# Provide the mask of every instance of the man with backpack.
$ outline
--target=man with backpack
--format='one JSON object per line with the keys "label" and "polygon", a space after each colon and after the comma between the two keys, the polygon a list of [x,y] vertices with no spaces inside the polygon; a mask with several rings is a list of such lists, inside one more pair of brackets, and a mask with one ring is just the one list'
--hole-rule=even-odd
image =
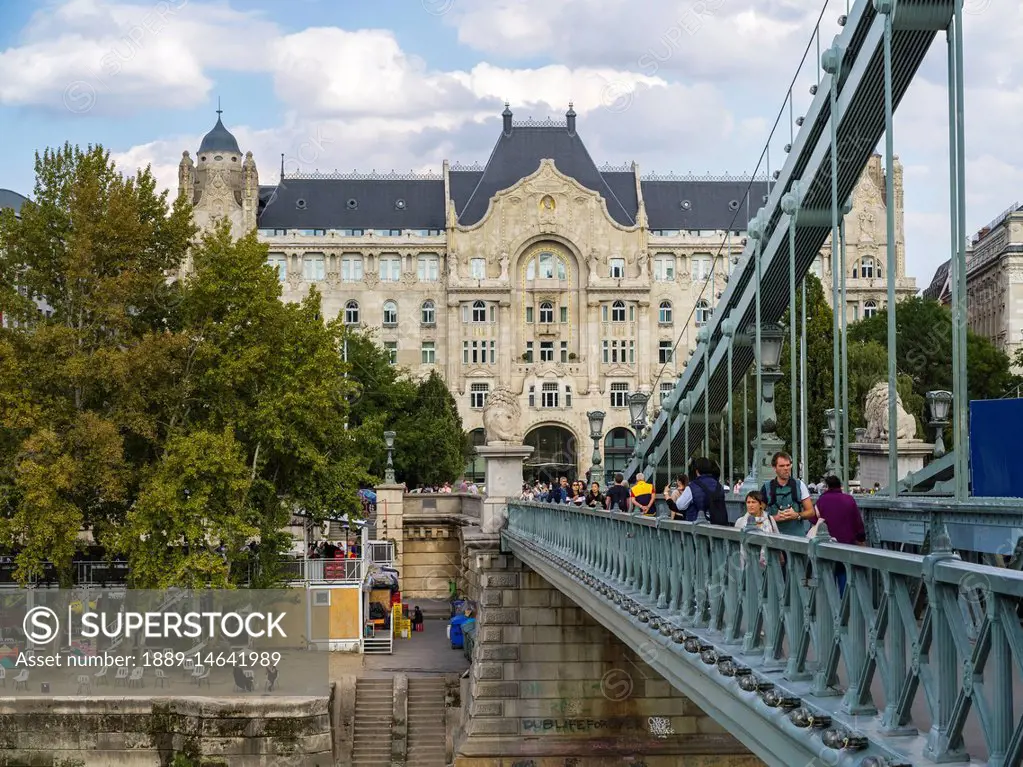
{"label": "man with backpack", "polygon": [[804,536],[806,532],[806,522],[814,522],[817,516],[806,484],[797,478],[792,477],[792,457],[784,452],[778,452],[771,458],[776,477],[764,485],[762,490],[768,502],[767,512],[775,521],[781,534],[788,535]]}
{"label": "man with backpack", "polygon": [[676,502],[677,509],[684,514],[685,521],[697,521],[701,515],[712,524],[725,526],[729,525],[727,507],[723,488],[718,480],[718,472],[712,461],[705,457],[694,459],[690,468],[691,480]]}

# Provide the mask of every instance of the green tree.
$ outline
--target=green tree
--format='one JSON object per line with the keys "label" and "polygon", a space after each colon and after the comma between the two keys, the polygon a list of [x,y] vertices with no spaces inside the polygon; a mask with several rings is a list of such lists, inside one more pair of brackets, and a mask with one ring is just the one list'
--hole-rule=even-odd
{"label": "green tree", "polygon": [[[915,297],[899,302],[896,313],[897,348],[896,357],[899,374],[908,376],[912,383],[913,397],[900,391],[905,408],[917,417],[919,426],[925,416],[924,405],[926,392],[933,390],[952,390],[952,319],[950,310],[936,301]],[[969,399],[989,399],[1002,397],[1016,385],[1018,378],[1011,372],[1009,358],[988,340],[967,330],[967,385]],[[850,344],[872,342],[887,351],[887,310],[882,310],[873,317],[864,319],[849,326]]]}
{"label": "green tree", "polygon": [[435,486],[455,479],[463,472],[472,450],[467,434],[463,430],[457,406],[446,385],[436,372],[431,372],[429,376],[420,382],[411,409],[395,423],[395,464],[397,476],[411,487],[422,485]]}
{"label": "green tree", "polygon": [[[239,558],[242,546],[258,532],[256,513],[250,502],[251,475],[243,446],[236,441],[230,428],[218,433],[198,430],[172,437],[167,443],[165,456],[151,467],[125,522],[111,538],[117,549],[128,554],[130,563],[130,584],[136,587],[162,589],[176,586],[190,588],[224,588],[228,586],[231,565]],[[223,554],[216,549],[224,545]]]}
{"label": "green tree", "polygon": [[[0,458],[0,544],[17,548],[18,577],[23,580],[40,573],[42,560],[53,559],[63,583],[69,581],[71,559],[80,527],[118,524],[131,504],[141,469],[161,438],[158,404],[168,385],[165,377],[181,350],[180,339],[166,333],[154,285],[166,270],[176,269],[183,260],[194,229],[183,202],[168,206],[166,193],[157,194],[155,180],[148,169],[131,178],[120,175],[102,147],[65,147],[37,155],[34,199],[23,206],[18,220],[7,210],[0,217],[0,305],[17,326],[0,331],[0,444],[5,448]],[[32,298],[45,296],[53,315],[41,317]]]}

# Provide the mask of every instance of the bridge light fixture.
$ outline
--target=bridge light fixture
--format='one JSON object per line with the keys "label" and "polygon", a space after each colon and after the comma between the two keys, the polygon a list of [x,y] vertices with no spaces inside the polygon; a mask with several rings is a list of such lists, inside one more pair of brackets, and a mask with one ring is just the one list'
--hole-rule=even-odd
{"label": "bridge light fixture", "polygon": [[761,326],[761,363],[764,368],[777,368],[780,362],[784,333],[783,327],[776,323],[766,323]]}
{"label": "bridge light fixture", "polygon": [[953,397],[952,393],[948,391],[939,390],[926,392],[926,399],[931,414],[932,422],[943,421],[947,421],[950,413]]}
{"label": "bridge light fixture", "polygon": [[646,421],[646,409],[649,398],[649,394],[642,392],[635,392],[630,395],[628,402],[630,414],[633,426],[638,430],[644,426]]}

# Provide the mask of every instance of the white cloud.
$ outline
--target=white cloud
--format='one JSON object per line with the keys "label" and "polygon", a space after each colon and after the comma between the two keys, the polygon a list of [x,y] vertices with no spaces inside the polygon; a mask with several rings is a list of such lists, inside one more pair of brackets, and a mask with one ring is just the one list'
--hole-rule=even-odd
{"label": "white cloud", "polygon": [[0,52],[0,105],[14,106],[35,105],[53,109],[68,109],[75,113],[122,113],[152,107],[188,108],[206,102],[213,83],[207,72],[211,69],[257,69],[265,65],[267,43],[277,34],[275,26],[250,13],[234,11],[224,6],[204,5],[184,0],[161,0],[150,5],[117,4],[95,0],[71,0],[35,15],[22,34],[22,44]]}
{"label": "white cloud", "polygon": [[[424,8],[443,11],[464,46],[494,56],[461,69],[440,69],[404,51],[393,33],[385,29],[344,30],[330,25],[285,32],[265,17],[232,8],[228,0],[213,5],[194,0],[164,0],[151,6],[115,4],[110,0],[67,0],[33,19],[16,46],[0,53],[0,104],[67,106],[73,110],[143,110],[155,105],[185,108],[207,102],[218,69],[265,72],[285,109],[276,128],[231,127],[243,148],[254,152],[264,184],[277,176],[282,151],[288,170],[438,169],[443,159],[485,162],[497,137],[502,101],[510,101],[516,118],[561,116],[573,100],[580,132],[596,163],[637,161],[645,171],[743,172],[754,168],[820,10],[820,0],[647,0],[639,13],[633,0],[471,0],[424,0]],[[1023,46],[1023,5],[967,0],[966,31],[968,229],[975,230],[1023,194],[1023,90],[1018,52]],[[896,149],[906,167],[907,266],[922,288],[948,252],[947,142],[944,35],[940,35],[896,115]],[[182,148],[194,151],[207,125],[196,125],[194,135],[150,137],[116,155],[127,168],[152,161],[158,177],[173,189]],[[793,116],[804,114],[818,68],[814,46],[794,89]],[[822,21],[822,48],[840,31],[836,21],[846,4],[833,0]],[[781,161],[789,130],[787,108],[771,146],[772,170]]]}

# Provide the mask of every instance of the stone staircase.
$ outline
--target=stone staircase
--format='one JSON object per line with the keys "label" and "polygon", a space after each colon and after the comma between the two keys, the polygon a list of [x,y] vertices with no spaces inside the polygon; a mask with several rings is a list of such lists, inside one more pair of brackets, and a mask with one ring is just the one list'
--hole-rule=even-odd
{"label": "stone staircase", "polygon": [[447,759],[445,711],[445,682],[442,676],[415,677],[409,676],[408,681],[407,724],[407,764],[419,767],[445,767]]}
{"label": "stone staircase", "polygon": [[354,738],[352,764],[356,767],[391,767],[391,757],[393,712],[393,678],[373,679],[359,678],[356,683],[356,693],[354,727]]}

